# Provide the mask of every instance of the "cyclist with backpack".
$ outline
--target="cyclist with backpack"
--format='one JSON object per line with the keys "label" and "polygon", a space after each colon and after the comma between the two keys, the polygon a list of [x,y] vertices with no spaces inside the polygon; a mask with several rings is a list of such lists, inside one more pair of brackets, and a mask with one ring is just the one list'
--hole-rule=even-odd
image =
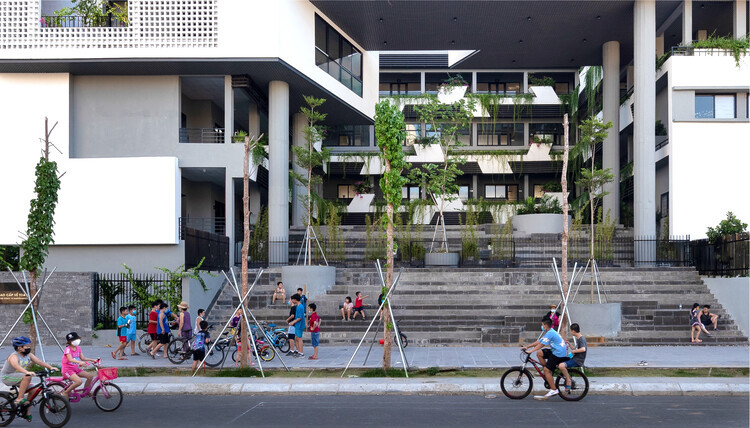
{"label": "cyclist with backpack", "polygon": [[201,330],[195,334],[192,347],[193,355],[193,360],[192,371],[195,371],[199,363],[205,358],[206,348],[207,345],[210,341],[210,334],[208,331],[208,321],[201,321],[199,325]]}

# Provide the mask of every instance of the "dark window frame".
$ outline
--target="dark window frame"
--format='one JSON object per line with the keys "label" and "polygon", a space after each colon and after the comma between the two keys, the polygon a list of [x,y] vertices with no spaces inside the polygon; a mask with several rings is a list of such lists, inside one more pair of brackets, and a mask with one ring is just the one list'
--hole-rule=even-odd
{"label": "dark window frame", "polygon": [[[697,119],[737,119],[737,94],[733,93],[695,93],[694,106],[694,117]],[[733,113],[731,117],[726,117],[716,118],[716,96],[731,96],[733,100]],[[699,117],[698,112],[695,108],[697,104],[697,97],[710,97],[712,101],[712,108],[710,117]]]}
{"label": "dark window frame", "polygon": [[[494,184],[490,183],[484,185],[484,193],[485,199],[498,200],[509,200],[510,190],[511,188],[515,188],[515,201],[518,201],[519,184]],[[505,190],[505,197],[487,197],[487,188],[490,186],[495,187],[495,193],[498,187],[503,187]]]}
{"label": "dark window frame", "polygon": [[[337,187],[337,197],[336,195],[337,200],[349,200],[353,199],[356,195],[356,192],[355,187],[353,184],[338,184]],[[347,189],[346,194],[350,196],[345,198],[340,197],[341,193],[341,187],[346,187]]]}
{"label": "dark window frame", "polygon": [[[315,35],[314,39],[315,49],[315,61],[317,66],[336,79],[345,86],[359,96],[362,97],[363,76],[363,59],[362,52],[350,41],[323,19],[320,15],[315,14]],[[325,47],[318,46],[318,33],[320,24],[325,26]],[[329,52],[332,47],[332,39],[334,35],[338,40],[336,52]],[[336,70],[331,70],[328,64],[336,64]],[[350,67],[343,65],[350,60],[352,62]],[[351,54],[344,56],[345,51],[350,51]],[[337,56],[337,58],[331,58],[332,54]]]}

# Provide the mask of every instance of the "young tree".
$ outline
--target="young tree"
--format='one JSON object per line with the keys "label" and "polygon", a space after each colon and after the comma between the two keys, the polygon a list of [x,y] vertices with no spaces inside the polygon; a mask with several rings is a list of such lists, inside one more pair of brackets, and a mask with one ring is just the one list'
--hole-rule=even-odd
{"label": "young tree", "polygon": [[[402,170],[408,167],[402,148],[406,136],[404,116],[397,106],[391,104],[387,99],[376,104],[375,127],[376,139],[385,171],[380,180],[380,186],[387,204],[386,212],[382,219],[386,232],[387,245],[386,250],[386,276],[385,285],[381,291],[385,297],[392,285],[393,275],[394,254],[397,248],[394,239],[394,208],[400,204],[402,195],[402,187],[407,183],[407,179],[402,175]],[[391,336],[391,319],[386,301],[383,312],[384,330],[384,350],[382,362],[383,370],[390,368],[392,343]]]}
{"label": "young tree", "polygon": [[[250,237],[250,211],[249,206],[250,200],[249,191],[250,163],[251,157],[256,169],[266,155],[265,151],[260,141],[264,134],[257,137],[252,137],[241,131],[235,138],[235,141],[242,141],[244,148],[243,173],[243,243],[241,251],[242,261],[241,265],[242,297],[244,297],[248,290],[248,261]],[[249,347],[249,333],[245,327],[241,331],[241,340],[243,344],[240,354],[241,367],[247,367]],[[247,310],[245,307],[241,316],[246,317]]]}
{"label": "young tree", "polygon": [[[38,270],[42,268],[48,254],[49,245],[54,243],[54,214],[58,199],[58,192],[60,188],[60,181],[56,162],[48,160],[51,143],[50,136],[57,123],[49,130],[47,117],[45,120],[45,131],[43,155],[37,163],[35,172],[36,178],[34,192],[36,196],[31,200],[29,213],[27,221],[26,239],[21,244],[22,253],[20,261],[20,268],[30,273],[29,290],[32,297],[37,293],[36,281],[38,277]],[[37,337],[36,332],[36,327],[32,321],[29,334],[34,352]],[[38,299],[33,302],[34,310],[38,309]]]}
{"label": "young tree", "polygon": [[[569,127],[568,114],[566,113],[563,118],[564,136],[564,146],[563,161],[561,177],[561,182],[563,205],[562,203],[563,215],[562,250],[561,266],[562,276],[562,291],[563,297],[567,295],[569,286],[568,281],[568,271],[567,267],[568,255],[568,235],[569,231],[568,216],[568,194],[567,177],[569,146]],[[562,319],[558,330],[564,338],[567,331],[566,327],[569,320],[565,320],[566,310],[564,300],[561,315]]]}
{"label": "young tree", "polygon": [[307,172],[305,176],[292,170],[291,175],[307,189],[307,195],[301,195],[300,199],[306,207],[307,219],[307,225],[305,247],[307,266],[312,264],[312,249],[311,245],[312,223],[313,195],[312,186],[321,182],[322,178],[313,174],[313,169],[320,166],[330,159],[330,150],[323,147],[319,150],[313,146],[322,140],[324,129],[319,123],[326,119],[327,114],[315,110],[327,100],[310,96],[303,96],[308,107],[302,107],[301,111],[307,119],[307,124],[304,128],[305,139],[307,143],[307,147],[297,146],[292,147],[296,164]]}
{"label": "young tree", "polygon": [[[603,190],[605,185],[613,180],[614,176],[610,169],[602,169],[596,168],[595,156],[596,154],[596,145],[602,143],[609,133],[606,131],[612,127],[611,121],[605,124],[598,118],[589,118],[584,120],[579,127],[581,133],[580,140],[575,149],[581,154],[586,153],[590,154],[591,164],[591,169],[582,169],[580,178],[576,182],[588,195],[589,199],[590,221],[590,259],[593,264],[594,254],[594,221],[597,201],[609,193]],[[593,274],[591,277],[591,301],[593,304]]]}
{"label": "young tree", "polygon": [[412,170],[411,179],[424,187],[438,209],[439,217],[433,236],[433,245],[437,234],[439,226],[442,230],[442,238],[439,252],[448,252],[448,247],[444,216],[445,205],[457,199],[459,187],[455,181],[462,173],[459,167],[467,161],[464,157],[452,155],[452,148],[463,146],[459,139],[460,131],[469,126],[474,115],[475,100],[464,98],[450,105],[444,105],[436,99],[429,99],[427,103],[415,107],[421,121],[426,123],[430,128],[432,135],[425,138],[422,144],[427,145],[436,145],[442,153],[442,161],[438,163],[428,163]]}

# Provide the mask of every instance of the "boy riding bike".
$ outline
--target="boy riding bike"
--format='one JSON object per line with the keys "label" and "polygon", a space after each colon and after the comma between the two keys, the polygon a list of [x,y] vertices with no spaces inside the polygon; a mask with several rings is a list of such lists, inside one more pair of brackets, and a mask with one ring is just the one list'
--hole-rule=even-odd
{"label": "boy riding bike", "polygon": [[[20,336],[12,339],[12,344],[15,351],[6,360],[0,372],[2,375],[2,382],[7,386],[18,386],[18,397],[16,400],[16,405],[23,405],[28,401],[25,395],[34,373],[28,370],[32,363],[52,371],[57,369],[41,360],[31,353],[31,342],[29,338],[24,336]],[[28,408],[25,416],[27,420],[31,421],[31,416]]]}
{"label": "boy riding bike", "polygon": [[[530,355],[536,350],[539,361],[544,365],[544,375],[551,389],[543,396],[535,396],[534,399],[546,400],[559,393],[556,387],[552,373],[560,364],[569,360],[567,346],[565,342],[562,338],[552,327],[553,321],[548,317],[543,318],[541,328],[544,332],[543,336],[537,341],[528,346],[520,348]],[[550,346],[550,349],[541,349],[545,346]]]}

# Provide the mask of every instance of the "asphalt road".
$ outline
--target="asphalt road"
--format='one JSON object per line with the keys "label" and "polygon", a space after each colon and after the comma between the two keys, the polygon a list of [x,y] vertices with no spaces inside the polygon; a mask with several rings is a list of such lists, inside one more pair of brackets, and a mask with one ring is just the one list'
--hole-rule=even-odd
{"label": "asphalt road", "polygon": [[[626,396],[590,396],[577,403],[567,403],[558,398],[543,402],[529,398],[519,401],[513,401],[501,396],[490,398],[479,396],[344,396],[283,395],[249,396],[207,396],[184,395],[180,396],[126,396],[121,408],[110,414],[97,409],[91,400],[73,404],[73,414],[68,426],[77,427],[134,426],[149,426],[167,424],[182,427],[313,426],[320,427],[343,426],[435,427],[444,426],[496,426],[613,427],[706,427],[710,426],[731,427],[748,427],[750,406],[747,397],[657,396],[640,397]],[[33,424],[15,420],[11,426],[42,426],[35,408]]]}

